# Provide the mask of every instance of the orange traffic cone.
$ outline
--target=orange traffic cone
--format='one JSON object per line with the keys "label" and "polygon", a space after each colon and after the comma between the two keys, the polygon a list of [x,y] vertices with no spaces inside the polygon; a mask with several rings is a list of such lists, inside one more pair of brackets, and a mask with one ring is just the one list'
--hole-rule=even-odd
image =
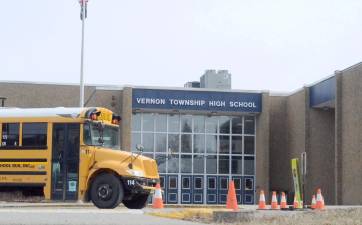
{"label": "orange traffic cone", "polygon": [[284,192],[282,192],[281,202],[280,203],[280,207],[281,209],[285,209],[288,208],[286,200],[286,197]]}
{"label": "orange traffic cone", "polygon": [[238,211],[238,205],[236,195],[235,189],[234,182],[232,179],[229,183],[229,187],[228,191],[226,207],[227,209],[231,209],[235,211]]}
{"label": "orange traffic cone", "polygon": [[158,182],[156,185],[156,189],[153,197],[153,201],[151,202],[153,202],[152,207],[156,209],[160,209],[164,208],[162,197],[162,193],[161,190],[160,185]]}
{"label": "orange traffic cone", "polygon": [[316,200],[315,195],[312,195],[311,209],[316,209]]}
{"label": "orange traffic cone", "polygon": [[299,203],[297,199],[297,198],[296,194],[294,197],[293,208],[296,209],[300,208]]}
{"label": "orange traffic cone", "polygon": [[258,209],[263,210],[261,209],[266,209],[265,197],[264,192],[262,189],[260,192],[259,202]]}
{"label": "orange traffic cone", "polygon": [[278,201],[277,200],[276,193],[274,190],[272,193],[272,196],[271,209],[279,209]]}
{"label": "orange traffic cone", "polygon": [[323,197],[321,193],[321,189],[319,188],[317,191],[317,196],[316,201],[317,201],[316,205],[316,209],[318,209],[323,210],[324,208],[324,202]]}

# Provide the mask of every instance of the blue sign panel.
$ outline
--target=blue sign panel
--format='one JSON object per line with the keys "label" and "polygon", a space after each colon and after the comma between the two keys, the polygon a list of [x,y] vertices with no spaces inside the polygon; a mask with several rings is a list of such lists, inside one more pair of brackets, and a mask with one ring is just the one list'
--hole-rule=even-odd
{"label": "blue sign panel", "polygon": [[134,88],[132,96],[132,104],[134,109],[138,108],[141,109],[160,109],[183,110],[194,110],[234,112],[255,112],[253,113],[261,112],[262,108],[261,104],[262,100],[262,96],[261,93],[252,93],[230,92],[199,91],[179,90],[146,89]]}
{"label": "blue sign panel", "polygon": [[327,102],[332,101],[335,99],[336,87],[336,79],[334,75],[333,77],[332,77],[317,84],[311,87],[310,88],[310,107],[314,107]]}

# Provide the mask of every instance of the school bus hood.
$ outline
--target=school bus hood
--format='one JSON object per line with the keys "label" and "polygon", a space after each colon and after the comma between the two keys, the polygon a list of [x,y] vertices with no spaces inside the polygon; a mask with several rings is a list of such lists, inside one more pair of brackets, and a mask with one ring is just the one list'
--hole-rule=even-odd
{"label": "school bus hood", "polygon": [[[97,148],[94,159],[95,161],[94,165],[94,169],[99,169],[101,168],[114,170],[116,172],[121,176],[140,177],[155,179],[159,179],[158,169],[157,164],[155,160],[145,156],[139,155],[129,152],[118,150],[109,149],[103,148]],[[132,164],[132,166],[129,165]]]}

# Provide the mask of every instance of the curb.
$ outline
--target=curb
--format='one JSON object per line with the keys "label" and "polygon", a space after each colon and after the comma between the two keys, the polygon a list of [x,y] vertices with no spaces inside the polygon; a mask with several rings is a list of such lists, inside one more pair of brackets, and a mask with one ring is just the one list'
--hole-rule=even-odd
{"label": "curb", "polygon": [[249,222],[253,219],[255,218],[255,213],[257,212],[250,210],[246,210],[244,211],[239,211],[235,212],[231,211],[230,212],[220,211],[214,211],[213,214],[213,221],[217,223],[232,223],[237,221],[240,222]]}

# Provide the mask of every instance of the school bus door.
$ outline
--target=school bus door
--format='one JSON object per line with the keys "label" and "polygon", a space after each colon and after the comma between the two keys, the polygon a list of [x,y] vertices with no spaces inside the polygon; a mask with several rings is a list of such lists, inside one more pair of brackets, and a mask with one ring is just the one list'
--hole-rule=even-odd
{"label": "school bus door", "polygon": [[51,195],[53,200],[59,200],[63,201],[70,200],[77,200],[78,198],[79,156],[80,126],[80,124],[72,123],[53,123],[53,133],[52,156],[52,174]]}

